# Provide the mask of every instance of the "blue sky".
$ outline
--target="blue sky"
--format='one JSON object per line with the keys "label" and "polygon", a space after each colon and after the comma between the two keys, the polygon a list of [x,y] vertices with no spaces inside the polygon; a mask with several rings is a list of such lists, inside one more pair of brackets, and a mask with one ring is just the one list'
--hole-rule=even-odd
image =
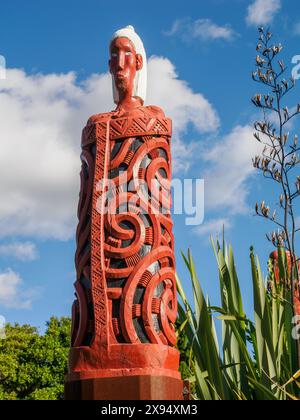
{"label": "blue sky", "polygon": [[[113,31],[129,24],[134,26],[144,42],[149,60],[149,102],[161,105],[174,120],[174,175],[178,178],[205,178],[205,221],[201,227],[185,226],[185,216],[174,216],[178,272],[188,287],[187,274],[180,257],[180,251],[192,248],[202,283],[213,304],[218,302],[218,278],[212,249],[209,243],[209,235],[218,233],[224,221],[226,228],[226,237],[234,248],[247,309],[251,311],[252,293],[249,260],[249,246],[254,245],[264,267],[272,247],[265,241],[265,232],[270,228],[253,215],[254,202],[271,196],[272,184],[255,175],[251,167],[251,157],[257,149],[251,135],[251,125],[257,116],[250,99],[258,88],[251,80],[250,74],[254,67],[258,23],[270,24],[276,39],[285,45],[284,56],[286,63],[291,65],[292,58],[300,53],[300,16],[298,0],[266,0],[159,1],[153,0],[149,6],[134,0],[126,3],[116,0],[111,4],[103,1],[55,0],[50,2],[13,0],[1,5],[0,26],[0,54],[5,56],[7,64],[7,80],[0,80],[0,134],[2,149],[0,156],[1,193],[0,214],[0,312],[9,322],[30,323],[42,328],[51,315],[69,315],[73,298],[76,211],[80,165],[79,148],[82,127],[90,114],[110,110],[112,106],[110,79],[107,74],[108,44]],[[298,101],[300,84],[291,98]]]}

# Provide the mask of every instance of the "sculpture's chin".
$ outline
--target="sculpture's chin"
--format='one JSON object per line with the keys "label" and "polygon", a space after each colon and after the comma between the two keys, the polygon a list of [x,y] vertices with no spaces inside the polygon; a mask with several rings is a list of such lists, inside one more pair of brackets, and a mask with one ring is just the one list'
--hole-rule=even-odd
{"label": "sculpture's chin", "polygon": [[127,80],[120,80],[116,82],[116,86],[119,92],[120,96],[125,95],[128,89],[128,87],[126,81]]}

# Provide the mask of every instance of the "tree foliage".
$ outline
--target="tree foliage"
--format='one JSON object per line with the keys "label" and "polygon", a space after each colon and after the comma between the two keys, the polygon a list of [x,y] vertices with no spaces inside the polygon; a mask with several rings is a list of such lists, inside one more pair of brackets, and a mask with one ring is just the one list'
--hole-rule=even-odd
{"label": "tree foliage", "polygon": [[5,331],[6,335],[5,339],[0,340],[0,400],[52,400],[63,399],[63,387],[64,379],[67,369],[67,360],[70,344],[70,319],[52,317],[47,324],[47,328],[44,335],[39,334],[37,328],[27,325],[12,325],[8,324]]}

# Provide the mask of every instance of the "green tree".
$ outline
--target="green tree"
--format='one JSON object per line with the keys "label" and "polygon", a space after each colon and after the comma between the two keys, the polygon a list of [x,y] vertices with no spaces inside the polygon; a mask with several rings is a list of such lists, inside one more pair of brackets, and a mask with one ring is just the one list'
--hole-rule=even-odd
{"label": "green tree", "polygon": [[0,341],[0,400],[52,400],[63,399],[63,391],[64,377],[67,371],[67,360],[70,344],[70,326],[71,322],[69,318],[60,318],[52,317],[47,324],[47,328],[44,335],[40,335],[35,327],[27,325],[12,325],[8,324],[6,327],[6,338]]}

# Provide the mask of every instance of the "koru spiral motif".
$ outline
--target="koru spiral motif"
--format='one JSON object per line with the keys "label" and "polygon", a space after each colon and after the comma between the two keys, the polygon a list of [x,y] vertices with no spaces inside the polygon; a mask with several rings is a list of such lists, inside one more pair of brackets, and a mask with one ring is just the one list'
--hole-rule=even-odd
{"label": "koru spiral motif", "polygon": [[147,114],[147,108],[143,108],[144,112],[142,116],[121,118],[115,118],[113,113],[103,114],[95,120],[91,120],[83,131],[82,152],[81,189],[78,211],[77,246],[76,258],[77,278],[75,285],[77,298],[73,305],[72,343],[73,347],[90,345],[97,335],[103,343],[115,344],[120,343],[151,343],[175,346],[176,340],[174,325],[177,313],[173,226],[170,213],[171,203],[170,185],[171,179],[171,121],[162,115]]}

